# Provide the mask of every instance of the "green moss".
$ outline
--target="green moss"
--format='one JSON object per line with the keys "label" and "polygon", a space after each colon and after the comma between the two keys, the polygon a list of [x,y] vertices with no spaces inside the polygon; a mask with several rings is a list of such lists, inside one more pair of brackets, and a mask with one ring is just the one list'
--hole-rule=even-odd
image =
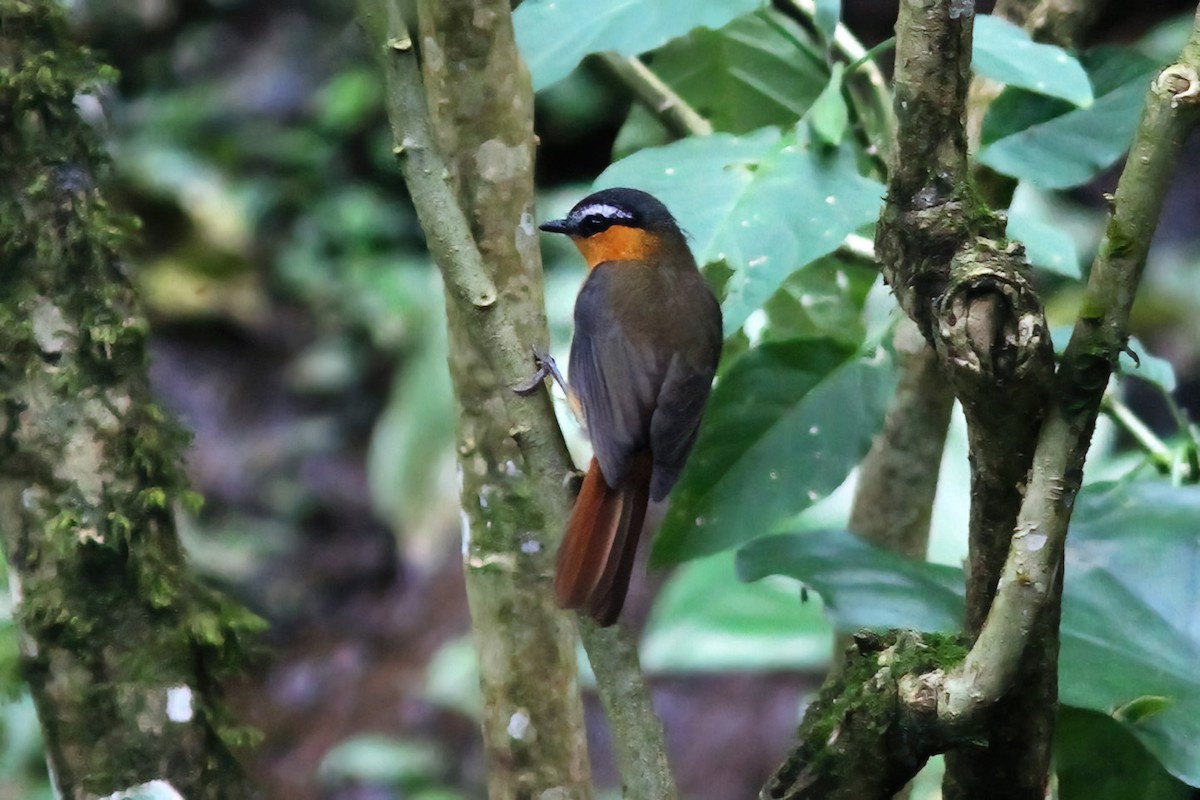
{"label": "green moss", "polygon": [[885,736],[897,720],[897,684],[902,676],[925,673],[936,668],[947,669],[962,661],[968,650],[962,638],[957,636],[892,631],[885,635],[861,634],[856,638],[856,647],[847,658],[842,670],[829,678],[806,714],[799,731],[801,746],[793,758],[807,769],[820,771],[832,764],[847,764],[854,768],[857,760],[844,758],[844,749],[856,746],[857,737],[832,735],[851,720],[860,735],[865,731],[874,739]]}
{"label": "green moss", "polygon": [[[106,164],[97,136],[78,116],[73,99],[113,79],[113,70],[96,67],[87,51],[70,43],[60,5],[52,0],[0,0],[0,104],[7,124],[0,126],[0,346],[6,360],[0,374],[0,405],[7,421],[0,445],[0,478],[25,486],[21,504],[4,506],[2,527],[11,568],[20,575],[23,597],[15,621],[39,646],[25,666],[43,715],[57,720],[46,735],[52,761],[63,752],[87,750],[87,764],[55,763],[67,794],[81,786],[101,796],[132,782],[165,760],[179,765],[188,797],[239,797],[203,766],[225,758],[207,735],[180,724],[161,737],[142,732],[134,704],[175,681],[192,686],[211,720],[221,717],[208,691],[215,680],[244,665],[252,635],[263,627],[259,619],[190,578],[171,518],[175,505],[196,506],[198,496],[187,487],[180,457],[189,437],[151,401],[146,374],[146,324],[118,253],[137,228],[135,220],[110,208],[99,191]],[[44,353],[29,312],[51,302],[66,322],[51,350]],[[68,461],[69,444],[83,445],[77,463]]]}

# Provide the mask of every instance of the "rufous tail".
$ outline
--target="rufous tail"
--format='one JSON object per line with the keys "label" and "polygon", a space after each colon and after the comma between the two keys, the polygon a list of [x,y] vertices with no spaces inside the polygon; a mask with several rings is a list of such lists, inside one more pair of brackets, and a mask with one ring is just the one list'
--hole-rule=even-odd
{"label": "rufous tail", "polygon": [[601,626],[608,626],[616,621],[626,596],[649,498],[649,488],[653,462],[649,452],[644,451],[634,456],[624,479],[616,489],[607,485],[597,460],[593,458],[585,477],[558,553],[555,587],[558,604],[565,609],[578,609],[588,614]]}

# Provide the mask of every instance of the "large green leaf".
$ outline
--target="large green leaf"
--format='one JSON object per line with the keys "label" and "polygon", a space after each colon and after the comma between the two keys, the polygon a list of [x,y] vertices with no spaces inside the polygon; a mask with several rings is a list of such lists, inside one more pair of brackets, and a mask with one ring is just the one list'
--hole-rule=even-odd
{"label": "large green leaf", "polygon": [[634,186],[660,197],[692,236],[694,253],[701,264],[724,260],[733,271],[727,283],[723,307],[726,335],[738,330],[748,315],[769,299],[792,272],[835,249],[846,235],[876,219],[883,195],[883,186],[858,174],[854,153],[847,144],[837,149],[820,148],[769,127],[746,136],[723,134],[683,140],[668,146],[643,150],[610,166],[598,179],[595,187]]}
{"label": "large green leaf", "polygon": [[614,51],[623,55],[635,55],[655,48],[697,27],[719,28],[733,19],[763,6],[764,0],[584,0],[526,0],[515,10],[513,20],[518,45],[532,75],[534,89],[539,90],[565,77],[587,54],[603,51]]}
{"label": "large green leaf", "polygon": [[1093,101],[1092,87],[1088,76],[1079,62],[1060,47],[1034,42],[1026,31],[1006,20],[989,15],[978,15],[974,27],[972,68],[977,74],[1012,86],[1019,87],[1044,95],[1061,98],[1081,107],[1089,106]]}
{"label": "large green leaf", "polygon": [[784,15],[768,8],[757,13],[737,18],[718,30],[699,28],[654,52],[651,63],[654,72],[720,131],[744,133],[769,125],[789,125],[799,119],[828,81],[829,72],[820,47],[805,30]]}
{"label": "large green leaf", "polygon": [[[1060,669],[1060,696],[1062,703],[1110,714],[1123,723],[1175,776],[1193,785],[1200,785],[1200,579],[1200,486],[1176,488],[1162,482],[1143,481],[1086,487],[1079,495],[1067,545]],[[747,545],[739,555],[739,570],[746,578],[778,573],[796,577],[820,590],[829,609],[854,609],[832,618],[839,627],[905,627],[945,629],[952,601],[950,568],[910,561],[898,568],[896,556],[843,535],[810,532],[776,537]]]}
{"label": "large green leaf", "polygon": [[985,120],[979,160],[997,171],[1044,188],[1066,188],[1084,183],[1112,165],[1127,150],[1137,123],[1141,106],[1156,65],[1131,51],[1112,48],[1098,48],[1082,56],[1096,95],[1093,105],[1080,109],[1064,101],[1011,89],[1005,91],[990,108]]}
{"label": "large green leaf", "polygon": [[814,669],[827,665],[831,654],[831,626],[822,612],[821,600],[814,594],[808,602],[799,602],[796,584],[782,580],[745,583],[735,577],[733,551],[691,561],[675,571],[657,599],[639,650],[643,667],[651,672],[682,671]]}
{"label": "large green leaf", "polygon": [[1200,519],[1200,486],[1177,488],[1155,480],[1093,488],[1080,496],[1067,545],[1067,591],[1064,598],[1062,702],[1106,712],[1127,708],[1141,697],[1165,698],[1157,713],[1125,716],[1127,725],[1173,774],[1192,785],[1200,786]]}
{"label": "large green leaf", "polygon": [[1063,800],[1186,800],[1193,797],[1192,790],[1165,771],[1160,763],[1119,723],[1108,715],[1077,708],[1065,707],[1060,710],[1055,732],[1054,759],[1058,782],[1058,799]]}
{"label": "large green leaf", "polygon": [[670,509],[655,543],[654,558],[658,563],[678,561],[718,552],[769,532],[771,526],[805,508],[837,487],[865,452],[881,422],[893,375],[890,360],[882,355],[863,359],[843,343],[822,339],[799,339],[765,343],[741,356],[721,376],[714,390],[698,443],[675,490]]}
{"label": "large green leaf", "polygon": [[925,631],[948,632],[960,630],[963,611],[963,573],[958,568],[921,562],[899,556],[875,547],[848,531],[832,529],[762,537],[739,549],[737,560],[738,575],[744,580],[753,581],[776,574],[797,578],[821,594],[832,621],[839,630],[849,631],[865,628],[911,628]]}

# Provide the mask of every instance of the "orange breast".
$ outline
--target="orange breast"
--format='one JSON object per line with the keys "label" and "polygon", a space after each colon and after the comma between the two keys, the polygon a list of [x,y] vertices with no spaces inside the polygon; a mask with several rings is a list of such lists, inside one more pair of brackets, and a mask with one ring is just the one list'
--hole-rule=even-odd
{"label": "orange breast", "polygon": [[589,270],[603,262],[628,260],[645,261],[654,257],[659,249],[659,237],[642,229],[619,225],[613,225],[603,231],[588,238],[573,237],[575,243],[584,257]]}

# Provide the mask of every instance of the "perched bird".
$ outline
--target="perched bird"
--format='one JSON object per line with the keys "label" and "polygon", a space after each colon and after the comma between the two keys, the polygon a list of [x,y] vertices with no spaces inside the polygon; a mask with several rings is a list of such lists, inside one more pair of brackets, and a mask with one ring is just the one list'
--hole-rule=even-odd
{"label": "perched bird", "polygon": [[581,200],[564,219],[543,223],[541,230],[569,235],[584,257],[590,271],[575,304],[575,332],[570,352],[568,396],[585,421],[594,451],[558,554],[555,590],[561,607],[584,610],[601,625],[614,624],[625,600],[648,500],[663,500],[677,480],[697,436],[723,342],[720,305],[699,271],[682,231],[668,209],[650,194],[627,187],[599,191]]}

